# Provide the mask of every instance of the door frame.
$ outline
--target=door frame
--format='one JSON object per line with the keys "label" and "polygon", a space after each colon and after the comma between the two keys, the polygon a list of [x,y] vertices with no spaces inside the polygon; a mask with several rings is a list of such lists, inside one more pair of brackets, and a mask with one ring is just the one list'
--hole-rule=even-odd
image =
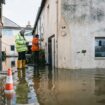
{"label": "door frame", "polygon": [[[53,35],[49,37],[48,40],[48,60],[49,66],[54,66],[55,68],[55,35]],[[52,42],[54,39],[54,43]],[[54,60],[54,62],[51,61]],[[54,63],[54,64],[53,65],[53,63]]]}

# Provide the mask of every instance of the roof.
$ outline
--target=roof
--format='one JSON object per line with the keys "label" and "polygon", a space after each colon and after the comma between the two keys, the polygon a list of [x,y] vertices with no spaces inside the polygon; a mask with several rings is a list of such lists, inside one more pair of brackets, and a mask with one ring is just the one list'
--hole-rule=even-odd
{"label": "roof", "polygon": [[37,14],[37,15],[34,26],[32,33],[33,35],[35,31],[37,26],[38,22],[39,19],[43,9],[45,5],[47,0],[42,0],[41,5]]}
{"label": "roof", "polygon": [[25,28],[27,30],[32,30],[32,28],[30,27],[22,27],[17,24],[11,20],[6,17],[3,16],[2,18],[3,24],[3,29],[11,29],[22,30],[20,29]]}
{"label": "roof", "polygon": [[3,27],[21,27],[18,25],[14,22],[6,17],[3,16],[2,19],[3,23]]}

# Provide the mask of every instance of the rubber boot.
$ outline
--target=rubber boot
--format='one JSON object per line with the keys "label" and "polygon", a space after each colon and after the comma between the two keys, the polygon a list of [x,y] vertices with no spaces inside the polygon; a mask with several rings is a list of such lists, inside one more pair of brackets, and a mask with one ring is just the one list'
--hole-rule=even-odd
{"label": "rubber boot", "polygon": [[22,60],[17,60],[17,69],[22,69]]}
{"label": "rubber boot", "polygon": [[17,69],[21,68],[20,67],[20,60],[17,60]]}
{"label": "rubber boot", "polygon": [[20,69],[22,69],[22,60],[20,60]]}
{"label": "rubber boot", "polygon": [[22,63],[22,68],[25,68],[26,66],[26,60],[23,60]]}

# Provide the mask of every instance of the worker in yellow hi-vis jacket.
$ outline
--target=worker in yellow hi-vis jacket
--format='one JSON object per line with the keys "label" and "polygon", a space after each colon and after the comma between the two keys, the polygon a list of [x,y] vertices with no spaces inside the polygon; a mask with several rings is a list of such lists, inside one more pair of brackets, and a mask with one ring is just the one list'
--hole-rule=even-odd
{"label": "worker in yellow hi-vis jacket", "polygon": [[26,40],[24,36],[25,30],[26,29],[22,29],[19,34],[16,35],[15,40],[16,45],[16,49],[18,53],[17,67],[19,69],[24,68],[26,63],[26,58],[25,54],[28,49],[27,46],[28,42]]}

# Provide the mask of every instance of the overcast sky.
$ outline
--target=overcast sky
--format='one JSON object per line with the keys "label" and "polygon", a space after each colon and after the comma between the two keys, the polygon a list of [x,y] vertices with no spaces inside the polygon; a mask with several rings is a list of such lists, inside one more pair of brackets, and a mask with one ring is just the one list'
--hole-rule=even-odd
{"label": "overcast sky", "polygon": [[4,4],[3,7],[3,16],[4,16],[8,18],[16,23],[21,26],[26,26],[27,22],[30,21],[32,26],[34,25],[36,15],[38,11],[39,5],[40,7],[41,0],[5,0],[6,2],[5,6]]}

